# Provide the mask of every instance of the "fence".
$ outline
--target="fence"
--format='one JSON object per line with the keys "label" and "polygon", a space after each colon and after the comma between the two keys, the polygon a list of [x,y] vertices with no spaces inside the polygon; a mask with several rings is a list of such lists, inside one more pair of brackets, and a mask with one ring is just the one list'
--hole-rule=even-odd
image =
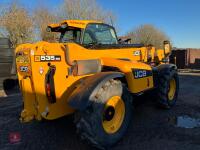
{"label": "fence", "polygon": [[11,48],[11,44],[9,39],[5,38],[0,38],[0,77],[7,77],[11,75],[11,72],[13,63],[14,49]]}

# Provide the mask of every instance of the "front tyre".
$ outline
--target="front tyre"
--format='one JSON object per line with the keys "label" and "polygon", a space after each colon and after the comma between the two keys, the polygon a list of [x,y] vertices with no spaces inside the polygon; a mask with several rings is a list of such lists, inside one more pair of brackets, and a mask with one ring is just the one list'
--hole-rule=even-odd
{"label": "front tyre", "polygon": [[107,148],[111,146],[121,139],[123,136],[128,127],[132,114],[132,97],[127,89],[119,80],[114,80],[112,79],[108,81],[98,90],[93,99],[89,100],[91,101],[91,105],[86,108],[87,109],[81,112],[78,112],[79,117],[77,118],[80,118],[76,120],[76,124],[78,132],[83,139],[85,139],[94,145],[95,147],[100,148]]}
{"label": "front tyre", "polygon": [[157,96],[157,100],[160,106],[168,109],[175,105],[178,97],[179,85],[179,80],[177,71],[174,69],[168,70],[170,69],[168,69],[161,71],[159,74],[158,83]]}

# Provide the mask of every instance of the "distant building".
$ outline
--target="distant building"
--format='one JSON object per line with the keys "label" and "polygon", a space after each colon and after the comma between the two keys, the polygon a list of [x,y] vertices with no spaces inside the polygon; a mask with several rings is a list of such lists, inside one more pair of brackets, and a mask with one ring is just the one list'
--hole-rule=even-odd
{"label": "distant building", "polygon": [[200,49],[194,49],[190,48],[182,49],[176,48],[172,50],[172,53],[170,57],[170,63],[173,63],[177,65],[178,69],[183,69],[187,68],[194,69],[200,69]]}

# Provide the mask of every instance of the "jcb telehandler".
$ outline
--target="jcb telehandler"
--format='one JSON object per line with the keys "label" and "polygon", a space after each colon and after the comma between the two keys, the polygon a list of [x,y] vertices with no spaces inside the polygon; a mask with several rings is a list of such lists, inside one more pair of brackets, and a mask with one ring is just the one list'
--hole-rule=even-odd
{"label": "jcb telehandler", "polygon": [[152,45],[132,44],[119,44],[115,29],[111,26],[98,21],[74,20],[66,20],[57,24],[51,24],[47,27],[47,31],[52,32],[59,32],[60,36],[59,43],[49,43],[44,41],[33,44],[22,44],[16,48],[16,63],[20,88],[23,96],[24,108],[21,113],[21,122],[28,122],[34,119],[39,120],[44,119],[51,120],[74,113],[77,130],[80,135],[98,148],[104,148],[109,147],[116,143],[122,137],[126,130],[132,117],[132,103],[135,96],[140,95],[151,90],[155,95],[157,104],[165,108],[171,108],[176,102],[178,94],[179,84],[177,70],[176,66],[168,63],[167,59],[170,54],[171,48],[169,41],[165,41],[163,45],[163,49],[156,49]]}

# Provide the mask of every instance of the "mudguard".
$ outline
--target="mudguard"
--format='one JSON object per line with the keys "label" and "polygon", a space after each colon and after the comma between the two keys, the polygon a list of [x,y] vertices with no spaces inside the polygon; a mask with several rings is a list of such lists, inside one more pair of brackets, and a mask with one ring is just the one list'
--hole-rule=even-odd
{"label": "mudguard", "polygon": [[124,77],[124,74],[119,72],[101,72],[94,75],[88,77],[74,90],[69,98],[68,102],[71,107],[78,110],[83,110],[88,106],[89,106],[91,102],[90,99],[91,95],[93,95],[93,93],[97,92],[100,87],[107,81],[111,79],[120,78]]}
{"label": "mudguard", "polygon": [[162,71],[161,72],[165,70],[169,70],[167,69],[171,70],[172,69],[176,70],[177,68],[178,67],[174,64],[162,64],[156,67],[158,70],[158,72]]}
{"label": "mudguard", "polygon": [[172,70],[172,69],[177,70],[177,66],[173,64],[160,64],[160,65],[155,67],[152,69],[153,73],[154,86],[157,87],[158,83],[158,79],[160,74],[165,74],[163,73],[168,72]]}

